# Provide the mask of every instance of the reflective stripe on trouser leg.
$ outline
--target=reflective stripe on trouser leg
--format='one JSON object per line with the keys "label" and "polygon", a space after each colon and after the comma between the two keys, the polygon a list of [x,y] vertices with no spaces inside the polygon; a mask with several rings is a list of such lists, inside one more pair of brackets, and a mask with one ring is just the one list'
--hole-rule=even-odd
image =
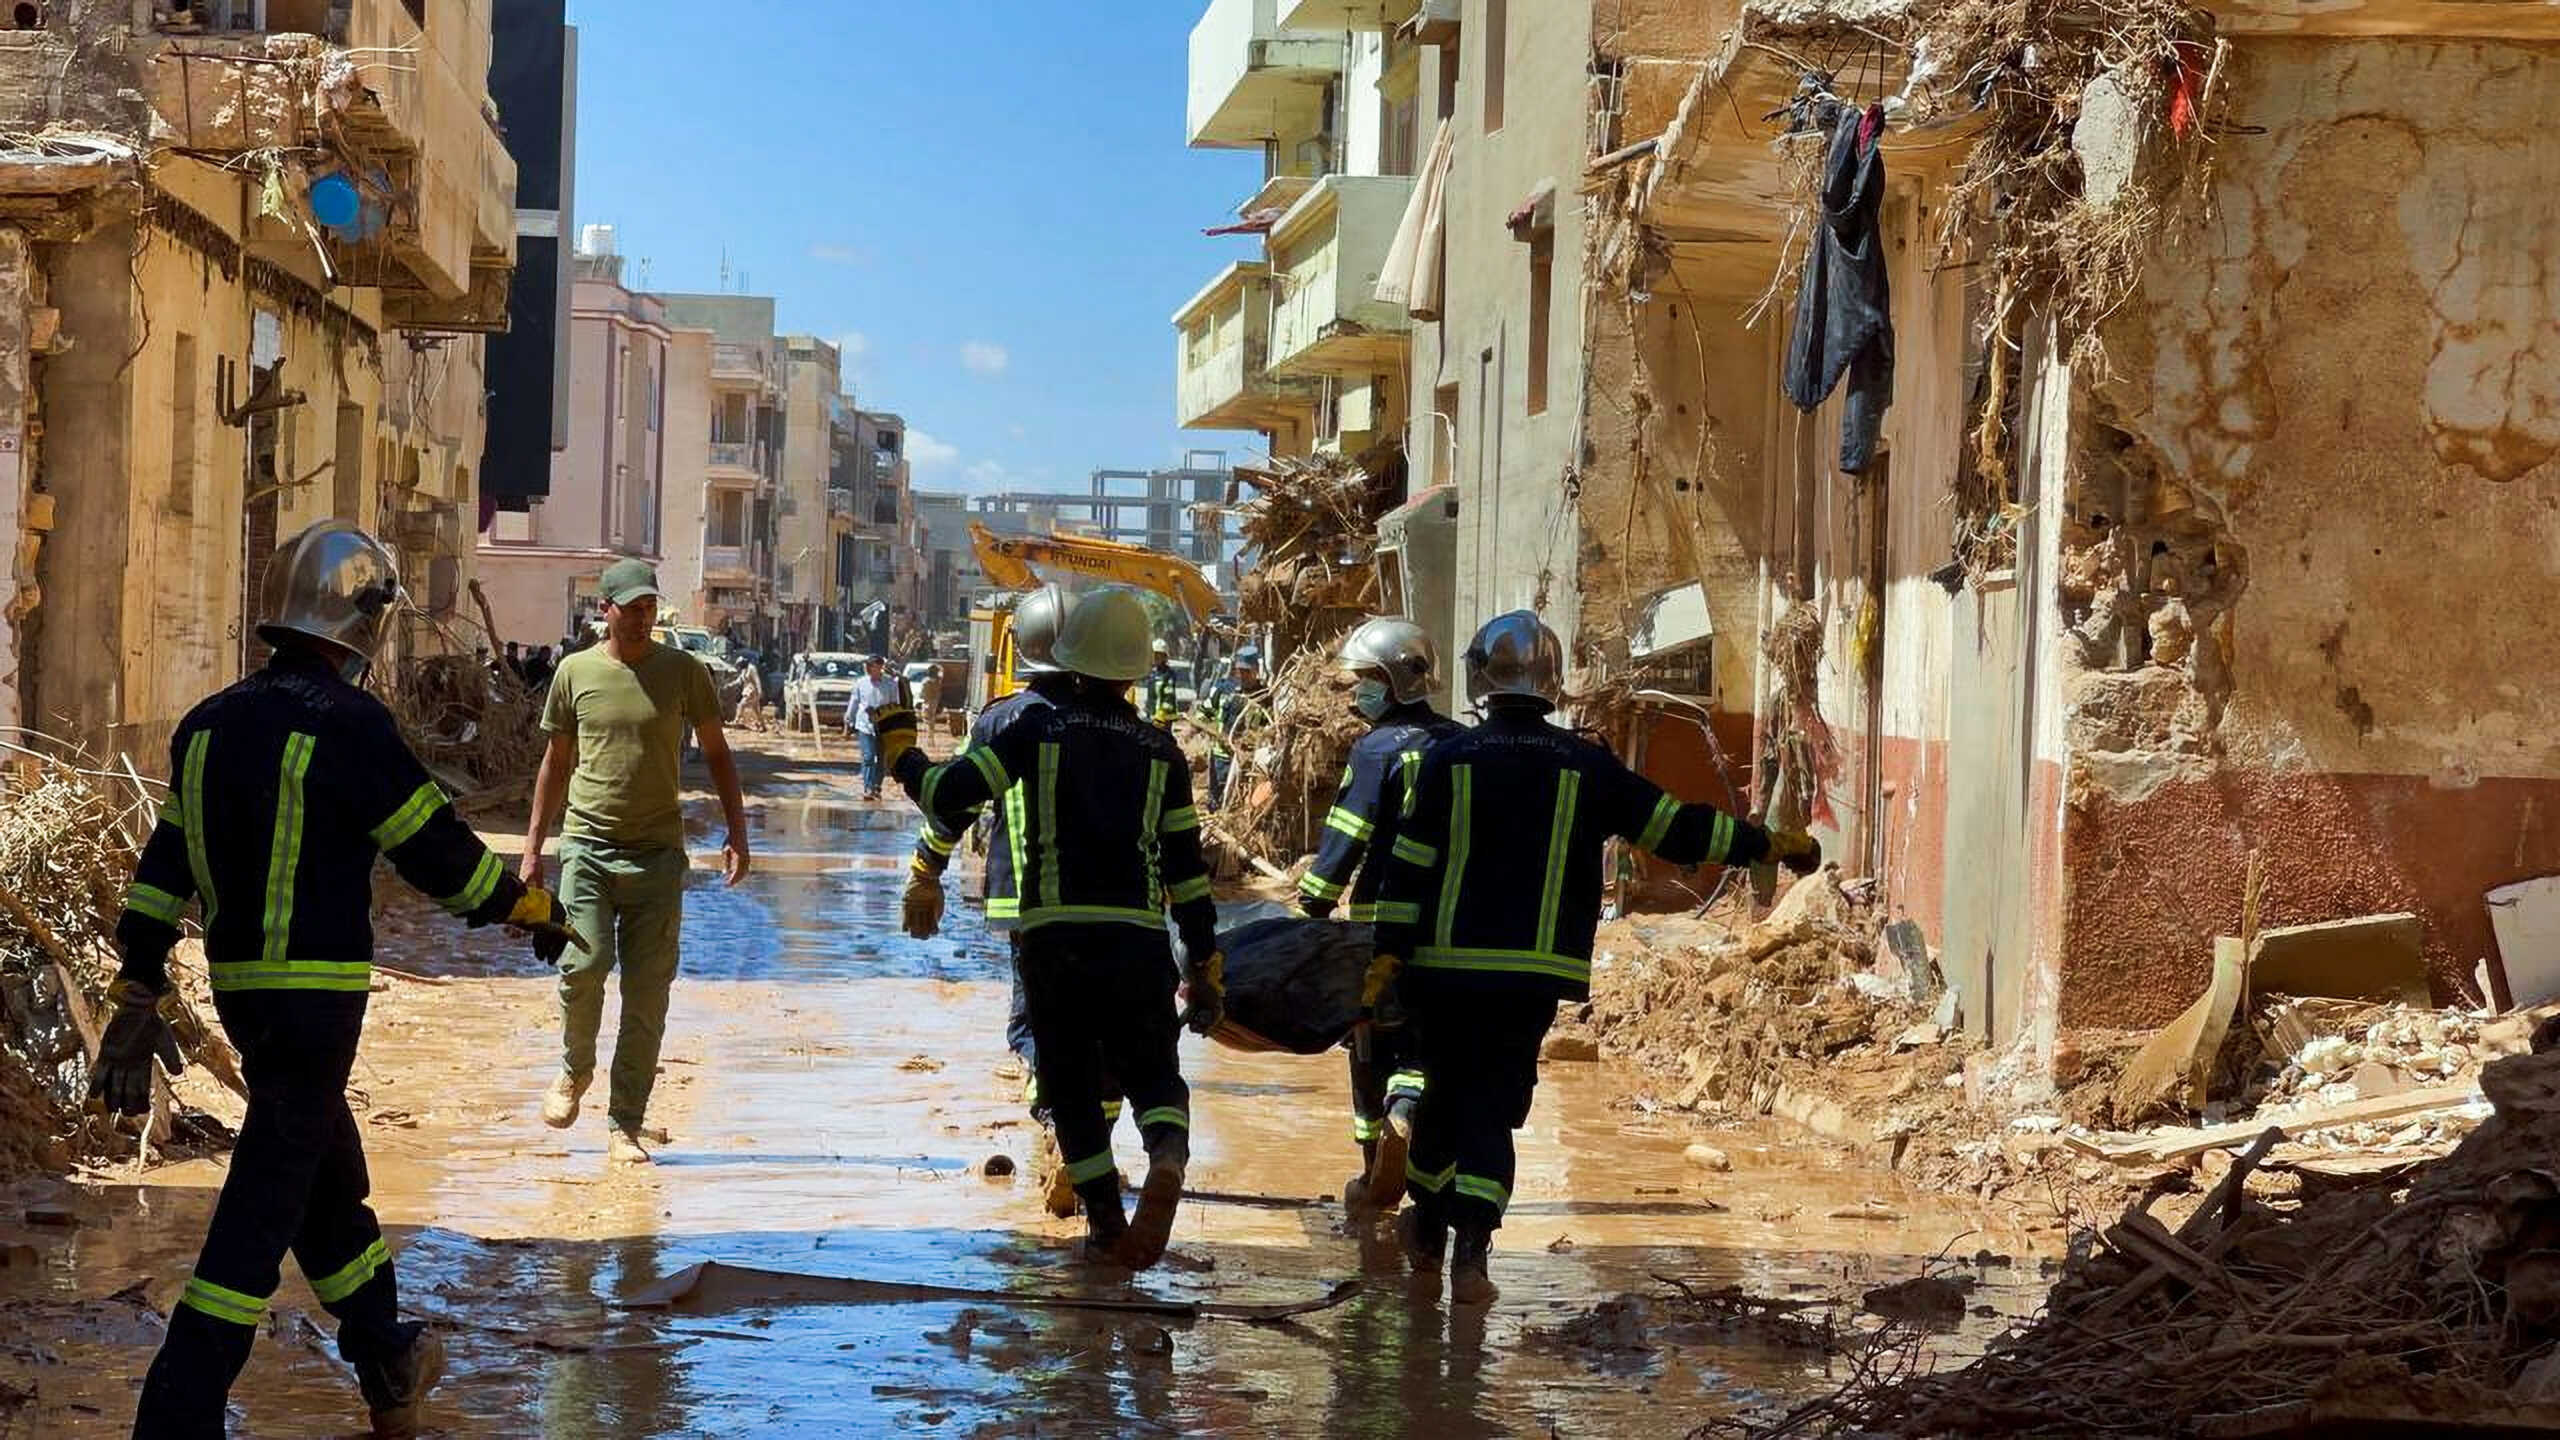
{"label": "reflective stripe on trouser leg", "polygon": [[1453,1176],[1452,1186],[1457,1196],[1490,1206],[1497,1221],[1505,1211],[1510,1195],[1509,1186],[1492,1178],[1460,1173]]}
{"label": "reflective stripe on trouser leg", "polygon": [[1384,1121],[1354,1114],[1350,1132],[1355,1142],[1365,1145],[1375,1142],[1381,1135],[1385,1128]]}
{"label": "reflective stripe on trouser leg", "polygon": [[255,1296],[208,1281],[199,1276],[191,1276],[178,1301],[179,1305],[220,1321],[253,1328],[263,1322],[269,1303],[265,1297]]}
{"label": "reflective stripe on trouser leg", "polygon": [[1114,1172],[1114,1160],[1111,1152],[1107,1149],[1066,1164],[1065,1172],[1070,1182],[1080,1186]]}
{"label": "reflective stripe on trouser leg", "polygon": [[1389,1076],[1386,1087],[1386,1094],[1389,1101],[1418,1101],[1425,1091],[1426,1080],[1424,1074],[1417,1070],[1399,1070]]}

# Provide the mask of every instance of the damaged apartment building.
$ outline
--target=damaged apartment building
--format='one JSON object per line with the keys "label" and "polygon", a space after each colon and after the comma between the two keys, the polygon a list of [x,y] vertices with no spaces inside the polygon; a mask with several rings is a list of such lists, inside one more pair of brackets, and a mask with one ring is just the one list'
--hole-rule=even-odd
{"label": "damaged apartment building", "polygon": [[[1407,500],[1442,485],[1455,523],[1445,582],[1389,592],[1446,641],[1503,608],[1536,606],[1567,640],[1580,713],[1682,794],[1802,821],[1928,938],[1972,1028],[2049,1065],[2059,1029],[2158,1025],[2203,991],[2216,935],[2237,933],[2252,872],[2265,925],[2414,914],[2436,994],[2532,989],[2498,948],[2487,891],[2560,871],[2560,788],[2551,745],[2560,644],[2532,605],[2560,550],[2560,362],[2539,182],[2560,160],[2560,25],[2534,6],[2149,0],[2099,11],[2051,4],[1644,0],[1217,0],[1193,37],[1193,142],[1207,86],[1234,106],[1229,144],[1260,134],[1277,177],[1311,105],[1351,114],[1417,96],[1419,255],[1339,259],[1345,271],[1410,268],[1401,428]],[[1193,330],[1184,330],[1184,417],[1264,428],[1277,452],[1323,430],[1279,350],[1288,288],[1243,266],[1238,359],[1258,405],[1197,406]],[[1338,56],[1409,59],[1411,81],[1361,78]],[[1201,36],[1216,20],[1239,33],[1206,76]]]}
{"label": "damaged apartment building", "polygon": [[465,612],[484,432],[483,336],[506,328],[516,238],[515,173],[488,94],[494,0],[262,0],[188,7],[161,0],[47,0],[8,7],[0,37],[0,109],[10,135],[0,166],[0,517],[19,538],[0,609],[0,721],[35,726],[101,754],[153,765],[185,708],[259,662],[251,629],[264,559],[282,535],[335,515],[374,529],[398,549],[417,610],[393,643],[414,654],[446,648],[445,620]]}

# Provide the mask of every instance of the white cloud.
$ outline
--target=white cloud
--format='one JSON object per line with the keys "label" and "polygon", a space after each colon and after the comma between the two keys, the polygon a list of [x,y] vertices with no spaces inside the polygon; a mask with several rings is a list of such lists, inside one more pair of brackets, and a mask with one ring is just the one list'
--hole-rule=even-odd
{"label": "white cloud", "polygon": [[823,263],[850,266],[866,264],[869,258],[868,252],[852,244],[820,242],[809,245],[807,253],[810,259]]}
{"label": "white cloud", "polygon": [[957,465],[960,453],[957,447],[942,441],[926,432],[910,427],[906,433],[907,456],[914,469],[927,472],[941,470]]}
{"label": "white cloud", "polygon": [[1005,373],[1010,363],[1009,351],[1003,346],[990,342],[973,340],[962,344],[960,354],[963,367],[977,375],[993,377]]}
{"label": "white cloud", "polygon": [[1027,438],[1026,428],[1017,423],[1008,425],[1007,429],[1011,438],[1017,441],[1021,441]]}

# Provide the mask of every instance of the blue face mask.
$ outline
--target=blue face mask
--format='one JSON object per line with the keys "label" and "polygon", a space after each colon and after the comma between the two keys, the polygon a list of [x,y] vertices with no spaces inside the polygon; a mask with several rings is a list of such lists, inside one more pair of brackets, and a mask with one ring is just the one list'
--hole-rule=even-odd
{"label": "blue face mask", "polygon": [[1388,687],[1384,682],[1364,679],[1357,682],[1354,689],[1354,707],[1364,716],[1373,720],[1380,718],[1391,707],[1392,697]]}

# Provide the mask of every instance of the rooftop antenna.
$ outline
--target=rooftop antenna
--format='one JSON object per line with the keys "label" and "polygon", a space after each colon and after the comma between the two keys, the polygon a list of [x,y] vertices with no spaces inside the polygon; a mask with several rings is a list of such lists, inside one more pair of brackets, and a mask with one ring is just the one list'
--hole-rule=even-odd
{"label": "rooftop antenna", "polygon": [[724,243],[722,248],[719,272],[719,289],[726,293],[730,288],[731,266],[728,252]]}
{"label": "rooftop antenna", "polygon": [[649,257],[641,257],[638,264],[639,287],[641,291],[648,292],[650,288],[649,282],[652,262]]}

